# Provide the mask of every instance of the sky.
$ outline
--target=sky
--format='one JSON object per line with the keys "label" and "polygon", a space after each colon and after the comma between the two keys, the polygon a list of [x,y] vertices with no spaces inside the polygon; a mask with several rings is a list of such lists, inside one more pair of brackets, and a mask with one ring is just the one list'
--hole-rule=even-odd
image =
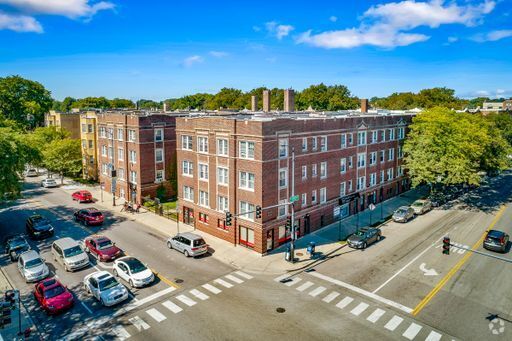
{"label": "sky", "polygon": [[458,96],[466,98],[479,96],[498,97],[512,97],[512,0],[449,0],[365,1],[361,0],[261,1],[69,0],[0,0],[0,76],[17,75],[41,82],[52,93],[53,98],[98,96],[161,100],[201,92],[214,93],[224,87],[234,87],[246,91],[260,86],[301,89],[317,83],[346,85],[354,95],[361,97],[386,96],[394,92],[418,91],[424,88],[443,86],[455,89]]}

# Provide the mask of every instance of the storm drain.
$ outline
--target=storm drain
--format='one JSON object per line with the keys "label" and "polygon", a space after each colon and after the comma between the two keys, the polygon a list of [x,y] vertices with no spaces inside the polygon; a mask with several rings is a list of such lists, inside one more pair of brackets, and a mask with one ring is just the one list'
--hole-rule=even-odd
{"label": "storm drain", "polygon": [[277,309],[276,307],[276,312],[280,313],[284,313],[286,311],[285,308],[279,307]]}
{"label": "storm drain", "polygon": [[177,278],[173,281],[178,284],[185,282],[184,281],[183,279],[182,279]]}

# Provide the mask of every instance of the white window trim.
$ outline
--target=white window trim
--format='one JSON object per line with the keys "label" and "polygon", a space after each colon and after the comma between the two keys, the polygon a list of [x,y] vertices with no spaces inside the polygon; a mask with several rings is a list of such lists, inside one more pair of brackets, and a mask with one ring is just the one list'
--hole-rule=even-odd
{"label": "white window trim", "polygon": [[[229,140],[226,138],[217,138],[217,155],[220,156],[229,156]],[[226,145],[226,153],[221,153],[220,143],[221,141],[225,141]]]}
{"label": "white window trim", "polygon": [[[278,174],[278,183],[279,189],[284,189],[288,187],[288,169],[286,168],[280,168]],[[284,181],[285,179],[285,183],[282,187],[281,184],[281,172],[285,171],[285,176]]]}
{"label": "white window trim", "polygon": [[[154,131],[154,142],[160,142],[164,141],[164,129],[162,128],[155,128]],[[161,131],[161,139],[159,140],[157,140],[157,131]]]}
{"label": "white window trim", "polygon": [[[208,182],[209,180],[209,164],[205,163],[198,162],[197,173],[198,171],[198,178],[199,180]],[[205,166],[206,168],[206,178],[201,177],[201,170],[202,166]]]}
{"label": "white window trim", "polygon": [[[226,167],[219,167],[221,166],[217,167],[217,184],[221,186],[228,186],[229,184],[229,169]],[[220,176],[220,171],[221,169],[226,171],[226,182],[221,182],[219,181],[221,177]]]}
{"label": "white window trim", "polygon": [[[255,183],[256,179],[255,174],[247,171],[239,171],[238,178],[239,176],[238,183],[238,188],[244,190],[248,191],[253,192],[255,191]],[[241,180],[242,178],[241,173],[245,173],[247,174],[246,183],[248,186],[250,182],[249,180],[250,176],[248,175],[252,174],[254,179],[253,181],[254,187],[254,188],[246,187],[242,187],[241,184]]]}
{"label": "white window trim", "polygon": [[[209,143],[208,136],[198,135],[196,140],[197,146],[197,153],[204,154],[208,154],[209,152]],[[206,142],[206,144],[204,144],[206,151],[202,150],[201,149],[201,145],[200,140],[203,140],[203,138]]]}

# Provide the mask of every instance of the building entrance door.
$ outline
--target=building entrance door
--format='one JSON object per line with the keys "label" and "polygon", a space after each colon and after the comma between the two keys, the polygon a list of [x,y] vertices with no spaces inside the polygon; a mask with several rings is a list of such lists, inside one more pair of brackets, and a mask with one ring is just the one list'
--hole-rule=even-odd
{"label": "building entrance door", "polygon": [[183,208],[183,222],[187,224],[192,225],[194,224],[194,210],[185,206]]}
{"label": "building entrance door", "polygon": [[273,229],[266,231],[267,243],[267,251],[269,251],[273,249],[274,247],[274,231]]}

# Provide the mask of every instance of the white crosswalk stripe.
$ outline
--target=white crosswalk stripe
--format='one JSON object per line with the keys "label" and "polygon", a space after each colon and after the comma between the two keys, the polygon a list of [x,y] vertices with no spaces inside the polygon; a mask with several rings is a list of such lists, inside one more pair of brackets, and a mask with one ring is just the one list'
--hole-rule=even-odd
{"label": "white crosswalk stripe", "polygon": [[392,319],[383,327],[391,331],[393,331],[400,325],[403,320],[404,319],[396,315],[392,317]]}
{"label": "white crosswalk stripe", "polygon": [[358,316],[367,309],[369,305],[367,304],[368,303],[362,302],[353,309],[351,310],[351,314]]}
{"label": "white crosswalk stripe", "polygon": [[130,337],[131,336],[125,328],[121,326],[115,326],[113,329],[113,333],[118,337],[115,339],[122,341]]}
{"label": "white crosswalk stripe", "polygon": [[176,314],[177,313],[181,312],[183,309],[177,305],[172,302],[168,300],[164,302],[163,301],[162,305],[171,311]]}
{"label": "white crosswalk stripe", "polygon": [[316,288],[310,292],[309,293],[310,296],[315,297],[317,296],[326,290],[326,288],[322,286]]}
{"label": "white crosswalk stripe", "polygon": [[284,284],[289,287],[294,285],[301,281],[302,279],[298,277],[295,277],[293,278],[289,281],[285,283]]}
{"label": "white crosswalk stripe", "polygon": [[236,271],[235,273],[240,276],[244,278],[249,280],[253,278],[254,277],[244,272],[240,271]]}
{"label": "white crosswalk stripe", "polygon": [[219,278],[217,279],[216,279],[213,281],[227,288],[229,288],[233,287],[233,284],[230,283],[223,280],[224,279]]}
{"label": "white crosswalk stripe", "polygon": [[190,293],[201,300],[206,300],[210,297],[209,296],[199,291],[199,290],[194,289],[190,291]]}
{"label": "white crosswalk stripe", "polygon": [[279,276],[275,278],[274,277],[274,281],[279,282],[284,279],[290,277],[290,275],[288,274],[284,274]]}
{"label": "white crosswalk stripe", "polygon": [[338,292],[332,292],[321,300],[324,302],[329,303],[333,301],[334,299],[340,295]]}
{"label": "white crosswalk stripe", "polygon": [[146,313],[152,317],[155,321],[160,322],[166,319],[166,316],[165,316],[157,310],[154,308],[152,308],[146,311]]}
{"label": "white crosswalk stripe", "polygon": [[224,277],[238,284],[240,284],[244,282],[244,281],[232,275],[227,275]]}
{"label": "white crosswalk stripe", "polygon": [[302,292],[310,287],[314,285],[314,283],[309,281],[305,283],[304,283],[295,289],[299,290],[298,291]]}
{"label": "white crosswalk stripe", "polygon": [[346,296],[348,297],[346,297],[336,304],[336,308],[337,307],[340,309],[342,309],[349,305],[354,299],[350,297]]}
{"label": "white crosswalk stripe", "polygon": [[201,286],[214,294],[219,294],[217,293],[223,292],[221,290],[212,285],[208,284],[205,284]]}
{"label": "white crosswalk stripe", "polygon": [[385,313],[386,312],[382,309],[378,308],[369,316],[368,316],[367,320],[373,323],[377,322]]}
{"label": "white crosswalk stripe", "polygon": [[150,327],[147,323],[138,316],[135,316],[131,318],[130,317],[129,322],[132,323],[139,332],[143,330],[149,329]]}
{"label": "white crosswalk stripe", "polygon": [[402,335],[403,336],[408,339],[411,340],[413,340],[422,328],[423,327],[415,323],[411,323],[411,324],[408,328]]}
{"label": "white crosswalk stripe", "polygon": [[434,331],[431,331],[431,332],[427,337],[425,340],[426,341],[439,341],[441,339],[442,335]]}
{"label": "white crosswalk stripe", "polygon": [[196,302],[188,297],[184,295],[180,295],[175,298],[177,299],[183,303],[184,303],[189,306],[192,306],[196,304]]}

